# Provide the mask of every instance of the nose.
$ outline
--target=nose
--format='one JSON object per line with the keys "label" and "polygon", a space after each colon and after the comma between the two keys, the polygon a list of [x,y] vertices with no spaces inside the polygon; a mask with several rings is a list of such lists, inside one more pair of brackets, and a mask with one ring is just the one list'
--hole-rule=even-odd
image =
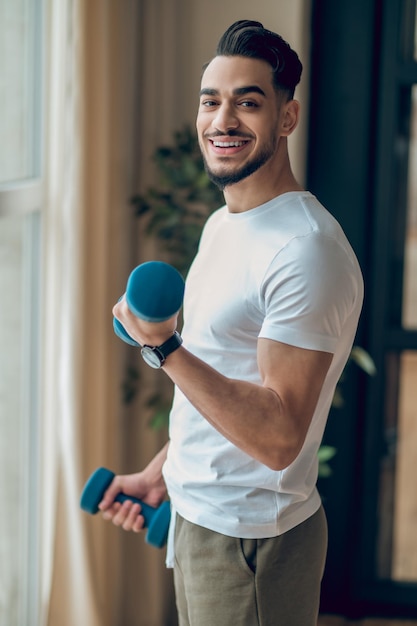
{"label": "nose", "polygon": [[236,129],[239,125],[239,120],[237,116],[234,108],[231,104],[227,103],[223,103],[216,109],[216,113],[212,122],[214,127],[219,131],[223,133],[228,133],[226,132],[232,129]]}

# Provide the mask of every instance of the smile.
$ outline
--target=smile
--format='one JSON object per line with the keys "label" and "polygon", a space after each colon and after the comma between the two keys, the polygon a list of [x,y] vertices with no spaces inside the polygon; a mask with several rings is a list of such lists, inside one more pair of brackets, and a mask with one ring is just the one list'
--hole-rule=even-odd
{"label": "smile", "polygon": [[216,147],[223,148],[240,147],[246,144],[248,142],[244,141],[234,141],[230,142],[218,141],[212,140],[213,145]]}
{"label": "smile", "polygon": [[208,138],[211,148],[212,153],[220,157],[233,157],[241,153],[250,144],[250,140],[243,139],[229,139],[225,137],[219,138]]}

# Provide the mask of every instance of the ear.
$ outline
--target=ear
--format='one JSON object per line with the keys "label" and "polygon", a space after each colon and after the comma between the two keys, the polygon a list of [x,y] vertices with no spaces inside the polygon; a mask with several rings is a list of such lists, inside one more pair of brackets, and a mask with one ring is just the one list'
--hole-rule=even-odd
{"label": "ear", "polygon": [[300,107],[300,103],[296,100],[290,100],[282,105],[281,116],[281,136],[288,136],[294,131],[298,124],[299,119]]}

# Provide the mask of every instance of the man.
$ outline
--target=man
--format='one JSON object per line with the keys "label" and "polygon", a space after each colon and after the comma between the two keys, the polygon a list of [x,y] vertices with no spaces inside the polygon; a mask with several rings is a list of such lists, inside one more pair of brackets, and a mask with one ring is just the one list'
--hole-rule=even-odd
{"label": "man", "polygon": [[157,506],[169,491],[173,514],[167,559],[173,566],[180,626],[315,626],[327,544],[326,521],[317,490],[317,455],[336,384],[349,355],[355,335],[363,297],[362,279],[357,260],[339,225],[312,194],[303,190],[292,173],[286,142],[298,123],[299,103],[292,98],[303,68],[295,52],[278,36],[252,20],[233,23],[220,40],[215,57],[206,66],[202,79],[196,130],[208,175],[224,192],[226,205],[209,218],[202,235],[200,247],[187,279],[184,306],[183,344],[176,332],[177,317],[158,324],[145,323],[132,315],[123,300],[114,307],[114,314],[137,343],[158,346],[169,340],[170,349],[162,368],[176,386],[170,424],[170,441],[142,473],[116,477],[100,504],[105,518],[127,530],[140,531],[144,522],[138,505],[113,503],[119,490]]}

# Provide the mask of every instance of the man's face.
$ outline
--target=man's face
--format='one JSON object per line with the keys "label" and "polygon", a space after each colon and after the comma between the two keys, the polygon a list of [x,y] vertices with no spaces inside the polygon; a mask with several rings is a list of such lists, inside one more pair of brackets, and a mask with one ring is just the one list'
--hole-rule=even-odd
{"label": "man's face", "polygon": [[279,97],[273,87],[271,67],[265,61],[238,56],[218,56],[213,59],[206,69],[202,78],[199,109],[196,124],[200,146],[208,175],[213,182],[223,189],[229,185],[235,184],[246,178],[271,161],[276,154],[279,140],[279,124],[280,114]]}

